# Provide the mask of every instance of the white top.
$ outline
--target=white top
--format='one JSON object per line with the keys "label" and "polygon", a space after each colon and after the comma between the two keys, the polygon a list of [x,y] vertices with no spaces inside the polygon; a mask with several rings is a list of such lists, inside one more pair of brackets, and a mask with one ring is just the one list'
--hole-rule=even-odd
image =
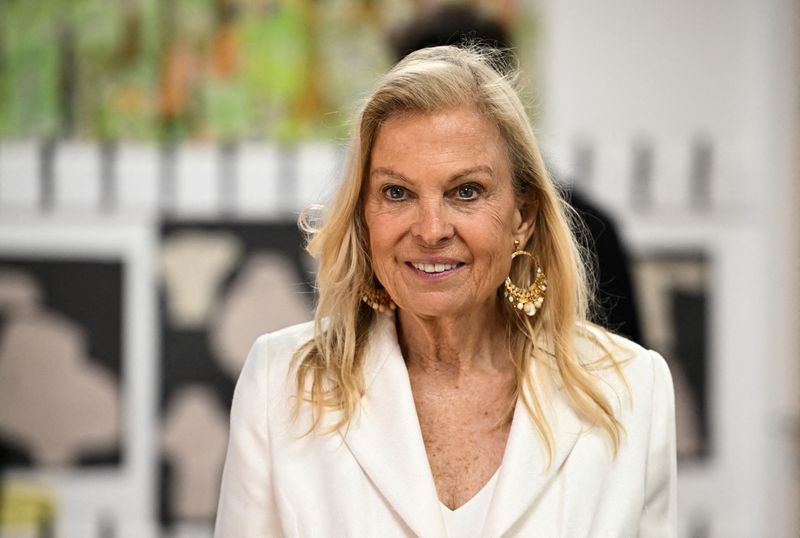
{"label": "white top", "polygon": [[[325,429],[335,427],[336,414],[327,413],[318,433],[308,434],[313,412],[305,402],[296,416],[295,351],[315,334],[312,322],[260,337],[245,364],[234,393],[228,452],[223,475],[216,527],[216,538],[284,537],[288,538],[342,536],[393,538],[446,538],[447,533],[421,431],[405,362],[397,340],[395,324],[388,316],[378,316],[365,347],[363,367],[364,393],[358,410],[350,424],[328,435]],[[589,326],[575,339],[576,358],[593,365],[610,350],[620,359],[627,385],[611,370],[591,368],[625,432],[615,459],[605,434],[575,412],[563,390],[533,361],[530,375],[548,396],[547,417],[552,426],[553,442],[549,460],[547,446],[521,398],[517,398],[502,463],[482,531],[485,537],[620,537],[669,538],[677,536],[674,399],[670,375],[664,359],[632,343]],[[605,352],[589,337],[594,333],[610,347]]]}
{"label": "white top", "polygon": [[492,499],[499,472],[499,468],[481,490],[464,504],[455,510],[450,510],[447,506],[440,502],[441,509],[447,533],[450,538],[479,538],[487,516],[491,499]]}

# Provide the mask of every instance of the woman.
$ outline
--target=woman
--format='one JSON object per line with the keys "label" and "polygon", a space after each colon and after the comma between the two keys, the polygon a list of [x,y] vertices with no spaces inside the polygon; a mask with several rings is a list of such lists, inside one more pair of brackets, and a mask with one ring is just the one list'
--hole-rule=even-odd
{"label": "woman", "polygon": [[671,536],[675,534],[675,472],[673,396],[670,376],[662,357],[586,322],[586,275],[561,202],[547,174],[523,107],[509,82],[494,69],[487,54],[450,47],[436,47],[412,53],[385,76],[363,105],[345,179],[323,225],[313,232],[308,251],[319,258],[319,302],[314,322],[261,337],[255,344],[241,374],[233,401],[230,442],[222,484],[216,536]]}

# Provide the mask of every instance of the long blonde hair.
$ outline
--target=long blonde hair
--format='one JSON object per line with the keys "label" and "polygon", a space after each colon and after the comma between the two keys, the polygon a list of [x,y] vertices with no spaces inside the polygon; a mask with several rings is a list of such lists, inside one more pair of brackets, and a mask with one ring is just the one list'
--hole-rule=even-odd
{"label": "long blonde hair", "polygon": [[[310,234],[307,250],[319,260],[318,284],[319,300],[316,311],[314,337],[296,352],[297,412],[303,403],[311,404],[313,430],[327,411],[337,411],[336,429],[352,420],[365,389],[363,376],[364,346],[377,314],[360,300],[364,286],[380,287],[372,271],[362,204],[362,187],[367,178],[371,151],[379,127],[392,115],[411,112],[423,113],[461,106],[473,106],[499,129],[508,151],[514,189],[520,203],[538,202],[535,233],[524,248],[535,253],[548,279],[547,299],[534,319],[511,308],[502,309],[516,373],[515,396],[521,397],[552,455],[554,439],[544,409],[542,393],[533,381],[533,362],[540,359],[552,367],[546,369],[564,389],[575,411],[607,432],[616,453],[623,432],[610,403],[591,371],[577,357],[575,345],[579,330],[585,332],[588,301],[587,272],[571,227],[571,209],[564,203],[547,172],[525,110],[515,90],[516,71],[498,63],[500,55],[488,51],[446,46],[419,50],[411,54],[389,71],[362,104],[341,186],[321,224],[302,215],[301,227]],[[529,269],[523,264],[511,270],[514,282],[530,278]],[[607,353],[607,363],[621,372],[615,360]]]}

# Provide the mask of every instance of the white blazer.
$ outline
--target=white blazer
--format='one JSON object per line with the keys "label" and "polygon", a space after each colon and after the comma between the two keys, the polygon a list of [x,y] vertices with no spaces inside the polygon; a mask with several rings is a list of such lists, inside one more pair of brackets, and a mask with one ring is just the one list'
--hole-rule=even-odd
{"label": "white blazer", "polygon": [[[347,428],[331,434],[307,434],[310,412],[304,406],[297,421],[290,420],[295,384],[291,358],[296,348],[311,337],[313,328],[310,322],[260,337],[248,356],[233,397],[229,446],[222,481],[215,533],[216,538],[280,537],[448,537],[446,532],[415,409],[408,374],[398,345],[393,319],[380,315],[365,351],[365,393],[360,411]],[[614,342],[633,356],[622,366],[630,388],[629,393],[615,374],[601,374],[625,431],[620,451],[613,460],[607,435],[584,424],[560,395],[550,399],[554,408],[547,414],[554,432],[555,448],[552,464],[546,469],[546,447],[521,401],[517,402],[495,490],[481,536],[592,537],[676,536],[676,464],[673,384],[665,362],[659,355],[616,336]],[[578,344],[582,354],[600,353],[585,340]]]}

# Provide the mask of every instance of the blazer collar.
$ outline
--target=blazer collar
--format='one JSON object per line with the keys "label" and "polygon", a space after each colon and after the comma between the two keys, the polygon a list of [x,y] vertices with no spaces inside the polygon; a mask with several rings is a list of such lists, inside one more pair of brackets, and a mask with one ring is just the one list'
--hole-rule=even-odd
{"label": "blazer collar", "polygon": [[551,428],[554,443],[552,459],[549,466],[547,448],[521,397],[517,400],[507,443],[495,490],[481,535],[495,537],[515,535],[515,529],[527,513],[534,509],[544,492],[549,488],[572,451],[582,431],[582,423],[565,399],[563,391],[556,389],[546,395],[549,401],[546,417]]}
{"label": "blazer collar", "polygon": [[[364,370],[366,391],[359,412],[349,424],[340,430],[346,445],[369,478],[414,534],[426,537],[447,536],[440,505],[426,453],[406,367],[398,344],[393,315],[379,317],[366,348]],[[581,422],[568,405],[559,399],[553,399],[553,407],[548,416],[553,432],[555,447],[551,465],[547,468],[547,450],[522,401],[518,399],[496,487],[482,534],[486,536],[501,536],[507,534],[535,504],[543,492],[550,484],[574,446],[581,431]],[[555,391],[556,398],[561,398],[561,391]]]}
{"label": "blazer collar", "polygon": [[447,536],[420,428],[407,371],[397,340],[393,316],[379,315],[366,349],[364,370],[366,391],[359,412],[349,424],[343,427],[340,431],[348,448],[379,491],[416,536],[428,537]]}

